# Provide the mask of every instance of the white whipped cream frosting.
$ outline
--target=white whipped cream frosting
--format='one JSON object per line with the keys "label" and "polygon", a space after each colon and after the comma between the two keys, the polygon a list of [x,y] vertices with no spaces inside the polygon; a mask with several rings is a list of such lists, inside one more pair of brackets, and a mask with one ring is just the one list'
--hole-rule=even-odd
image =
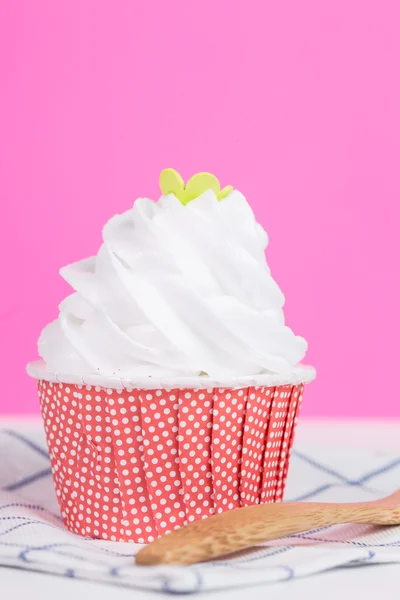
{"label": "white whipped cream frosting", "polygon": [[264,253],[268,240],[266,232],[256,221],[253,213],[244,196],[236,190],[219,202],[212,191],[208,191],[184,206],[174,195],[162,196],[157,203],[145,198],[136,200],[132,209],[109,220],[103,231],[103,243],[97,256],[61,268],[61,275],[76,291],[60,304],[58,319],[45,327],[39,339],[39,352],[49,371],[100,375],[127,378],[191,376],[207,374],[212,378],[232,378],[263,373],[289,374],[304,356],[307,348],[306,341],[285,325],[283,312],[284,296],[271,275]]}

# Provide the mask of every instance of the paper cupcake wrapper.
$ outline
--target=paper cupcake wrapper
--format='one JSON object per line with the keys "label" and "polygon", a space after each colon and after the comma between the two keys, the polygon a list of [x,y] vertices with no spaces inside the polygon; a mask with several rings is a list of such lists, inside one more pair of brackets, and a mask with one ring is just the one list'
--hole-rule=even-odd
{"label": "paper cupcake wrapper", "polygon": [[117,389],[61,383],[39,380],[38,387],[57,496],[65,525],[70,530],[81,535],[115,541],[146,543],[184,524],[245,505],[280,501],[283,495],[296,422],[304,388],[304,384],[263,387],[196,389]]}

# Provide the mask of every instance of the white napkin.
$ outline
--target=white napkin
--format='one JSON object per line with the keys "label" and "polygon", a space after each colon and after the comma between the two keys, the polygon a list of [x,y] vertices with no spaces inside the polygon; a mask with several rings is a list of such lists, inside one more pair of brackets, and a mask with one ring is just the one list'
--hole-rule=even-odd
{"label": "white napkin", "polygon": [[[134,566],[134,557],[139,545],[88,540],[66,531],[62,525],[53,488],[43,433],[39,425],[29,430],[0,430],[0,564],[72,577],[105,582],[114,585],[176,593],[182,592],[191,593],[288,580],[309,575],[340,566],[354,566],[367,563],[400,562],[400,527],[381,528],[355,525],[330,527],[297,535],[238,554],[234,558],[188,567],[166,567],[146,568]],[[395,491],[400,485],[400,456],[393,453],[354,449],[329,449],[313,446],[302,446],[294,450],[285,500],[346,501],[360,501],[374,499]]]}

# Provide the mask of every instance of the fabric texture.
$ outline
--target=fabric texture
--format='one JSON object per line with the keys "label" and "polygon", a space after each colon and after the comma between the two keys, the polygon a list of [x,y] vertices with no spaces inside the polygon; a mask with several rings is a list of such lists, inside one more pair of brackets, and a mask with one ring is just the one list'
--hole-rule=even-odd
{"label": "fabric texture", "polygon": [[[67,531],[62,524],[53,485],[43,430],[39,426],[9,430],[0,429],[0,565],[20,568],[107,583],[112,585],[161,591],[168,593],[190,593],[288,580],[309,575],[337,567],[363,565],[370,563],[400,562],[400,527],[378,527],[359,525],[348,525],[323,528],[276,541],[238,554],[231,558],[188,567],[161,567],[147,568],[134,566],[134,557],[140,546],[128,544],[85,539]],[[286,492],[286,500],[345,502],[371,500],[395,492],[400,482],[400,455],[392,452],[349,448],[328,448],[302,445],[294,448]]]}

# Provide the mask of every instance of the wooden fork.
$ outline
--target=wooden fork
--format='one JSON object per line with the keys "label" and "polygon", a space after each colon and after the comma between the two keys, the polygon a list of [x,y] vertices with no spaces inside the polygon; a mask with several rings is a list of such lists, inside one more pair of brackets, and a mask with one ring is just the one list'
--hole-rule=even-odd
{"label": "wooden fork", "polygon": [[301,502],[253,505],[211,516],[207,519],[191,523],[156,540],[139,551],[135,561],[139,565],[149,565],[172,564],[187,565],[206,560],[214,559],[218,557],[251,547],[259,543],[284,537],[316,528],[338,524],[355,523],[378,525],[400,525],[400,490],[390,496],[376,501],[356,503],[313,503]]}

